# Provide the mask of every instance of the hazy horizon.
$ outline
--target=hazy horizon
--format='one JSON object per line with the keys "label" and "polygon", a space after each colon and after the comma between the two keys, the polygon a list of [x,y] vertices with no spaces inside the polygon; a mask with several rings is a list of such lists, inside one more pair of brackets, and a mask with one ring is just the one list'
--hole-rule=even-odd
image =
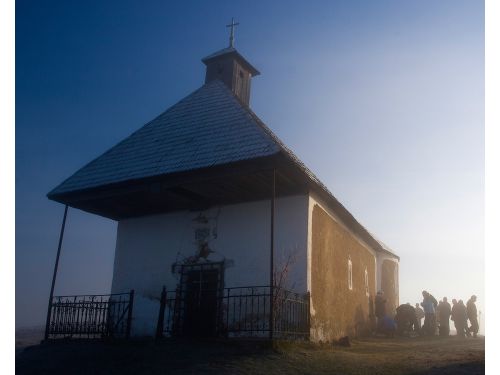
{"label": "hazy horizon", "polygon": [[[465,300],[476,293],[484,329],[484,3],[467,1],[361,2],[281,2],[249,4],[242,2],[177,4],[154,1],[143,4],[129,1],[80,3],[17,1],[16,12],[16,328],[44,324],[60,226],[64,207],[47,199],[46,193],[87,163],[204,83],[204,68],[200,58],[227,46],[228,34],[225,25],[234,17],[240,24],[236,31],[236,48],[263,73],[252,81],[251,109],[291,148],[361,223],[400,256],[400,303],[420,302],[422,289],[431,292],[438,300],[445,296]],[[116,222],[70,208],[55,294],[105,293],[110,291],[115,247]]]}

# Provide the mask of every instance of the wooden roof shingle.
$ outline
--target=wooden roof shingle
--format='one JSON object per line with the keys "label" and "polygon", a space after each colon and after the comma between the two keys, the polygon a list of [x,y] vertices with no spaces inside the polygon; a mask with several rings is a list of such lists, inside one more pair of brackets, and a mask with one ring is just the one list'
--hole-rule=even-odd
{"label": "wooden roof shingle", "polygon": [[50,192],[48,197],[130,180],[196,169],[272,155],[280,151],[280,147],[270,135],[259,125],[246,107],[242,105],[227,87],[221,81],[213,81],[203,86],[177,103],[122,141],[80,169]]}

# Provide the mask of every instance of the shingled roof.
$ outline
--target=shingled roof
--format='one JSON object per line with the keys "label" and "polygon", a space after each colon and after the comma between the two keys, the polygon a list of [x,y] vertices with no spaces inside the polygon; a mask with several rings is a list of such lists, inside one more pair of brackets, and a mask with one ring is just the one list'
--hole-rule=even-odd
{"label": "shingled roof", "polygon": [[246,106],[242,105],[229,89],[221,81],[212,81],[186,97],[100,156],[76,172],[49,193],[49,197],[60,194],[131,180],[213,166],[272,155],[282,150],[275,136],[270,134],[270,130],[264,128]]}

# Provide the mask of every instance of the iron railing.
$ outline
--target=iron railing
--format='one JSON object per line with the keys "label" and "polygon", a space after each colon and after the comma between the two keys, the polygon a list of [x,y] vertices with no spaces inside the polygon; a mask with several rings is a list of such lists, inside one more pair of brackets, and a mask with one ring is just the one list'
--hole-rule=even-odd
{"label": "iron railing", "polygon": [[274,336],[283,339],[288,339],[301,338],[308,339],[310,332],[310,293],[303,294],[280,288],[274,288],[274,307],[275,311],[274,328]]}
{"label": "iron railing", "polygon": [[46,338],[52,338],[68,337],[75,338],[125,337],[130,336],[132,314],[134,295],[133,289],[130,293],[99,295],[54,296],[49,307],[49,317],[46,329]]}
{"label": "iron railing", "polygon": [[[232,338],[258,337],[265,338],[269,337],[270,329],[270,316],[271,306],[273,309],[273,338],[285,339],[309,338],[310,317],[309,308],[309,293],[301,294],[281,288],[273,288],[273,296],[271,300],[271,288],[266,286],[224,288],[218,295],[216,303],[217,309],[217,314],[213,323],[217,336]],[[185,297],[178,291],[168,291],[164,288],[162,292],[156,337],[185,335],[183,311],[186,304]]]}
{"label": "iron railing", "polygon": [[222,325],[219,330],[221,334],[230,337],[244,337],[248,336],[267,337],[270,330],[269,322],[271,306],[270,289],[268,286],[253,286],[249,287],[245,287],[225,288],[222,300]]}

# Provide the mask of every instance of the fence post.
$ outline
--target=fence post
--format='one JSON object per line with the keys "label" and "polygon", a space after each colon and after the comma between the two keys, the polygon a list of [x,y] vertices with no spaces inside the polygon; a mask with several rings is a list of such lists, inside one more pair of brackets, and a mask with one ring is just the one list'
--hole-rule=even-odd
{"label": "fence post", "polygon": [[166,303],[166,288],[164,285],[161,293],[159,313],[156,332],[156,339],[159,339],[163,337],[164,323],[164,319]]}
{"label": "fence post", "polygon": [[226,320],[225,324],[226,336],[227,339],[229,336],[229,331],[230,327],[229,318],[230,300],[230,292],[231,288],[227,288],[227,293],[226,312]]}
{"label": "fence post", "polygon": [[106,306],[106,310],[105,314],[106,314],[105,336],[111,338],[113,335],[113,330],[114,324],[113,319],[114,321],[113,306],[114,302],[112,296],[110,296],[105,306]]}
{"label": "fence post", "polygon": [[126,339],[130,337],[131,326],[132,320],[132,315],[134,296],[134,292],[133,288],[130,292],[129,297],[129,305],[127,321],[126,335]]}

